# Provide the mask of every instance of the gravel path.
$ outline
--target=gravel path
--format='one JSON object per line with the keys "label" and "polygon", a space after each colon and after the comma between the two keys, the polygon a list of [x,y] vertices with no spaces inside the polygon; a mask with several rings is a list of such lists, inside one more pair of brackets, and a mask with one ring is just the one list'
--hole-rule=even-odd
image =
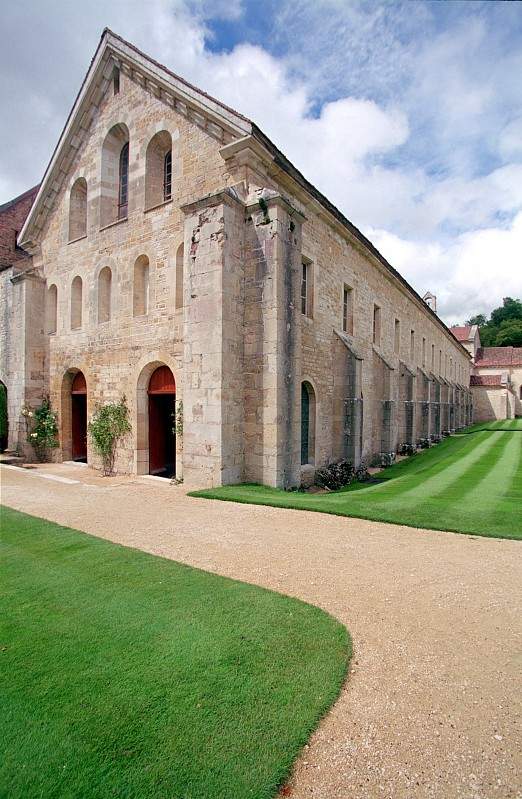
{"label": "gravel path", "polygon": [[[288,794],[295,799],[391,799],[435,797],[439,799],[509,799],[522,797],[521,718],[522,625],[522,544],[514,541],[471,537],[310,513],[189,498],[181,488],[153,478],[101,478],[87,468],[50,464],[29,472],[1,466],[1,499],[6,505],[119,542],[239,579],[266,586],[323,607],[345,623],[352,633],[355,651],[350,675],[338,702],[319,727],[297,763]],[[60,482],[40,477],[45,474],[79,482]]]}

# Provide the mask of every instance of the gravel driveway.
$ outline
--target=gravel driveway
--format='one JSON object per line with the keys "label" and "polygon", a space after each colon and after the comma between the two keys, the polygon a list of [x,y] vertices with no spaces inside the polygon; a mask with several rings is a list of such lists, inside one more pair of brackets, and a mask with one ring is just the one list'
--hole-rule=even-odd
{"label": "gravel driveway", "polygon": [[[344,691],[298,760],[288,794],[296,799],[374,799],[424,798],[509,799],[522,796],[521,682],[522,660],[522,543],[419,530],[381,523],[302,512],[188,498],[182,489],[153,478],[101,478],[87,468],[50,464],[29,472],[1,466],[1,500],[7,505],[115,541],[295,596],[326,609],[346,624],[355,640],[352,667]],[[65,478],[73,483],[41,478],[43,474]]]}

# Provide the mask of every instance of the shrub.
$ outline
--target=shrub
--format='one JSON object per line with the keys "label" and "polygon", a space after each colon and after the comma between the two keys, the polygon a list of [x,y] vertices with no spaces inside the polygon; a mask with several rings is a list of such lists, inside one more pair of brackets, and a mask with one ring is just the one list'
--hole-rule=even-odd
{"label": "shrub", "polygon": [[355,470],[355,479],[360,482],[365,482],[371,479],[371,476],[368,470],[367,464],[363,460]]}
{"label": "shrub", "polygon": [[380,456],[380,465],[384,468],[391,466],[395,461],[395,452],[383,452]]}
{"label": "shrub", "polygon": [[318,486],[332,490],[337,490],[348,485],[354,480],[355,470],[351,463],[345,460],[342,460],[317,470],[315,474],[315,481]]}
{"label": "shrub", "polygon": [[102,460],[104,476],[109,476],[113,473],[116,447],[118,441],[132,430],[128,417],[128,409],[125,396],[117,403],[109,403],[102,406],[98,405],[88,427],[89,433],[95,450]]}
{"label": "shrub", "polygon": [[52,410],[50,403],[49,398],[44,398],[41,404],[33,411],[24,406],[21,412],[27,421],[27,440],[32,446],[36,456],[39,461],[45,460],[49,449],[57,448],[58,444],[58,428],[56,415]]}
{"label": "shrub", "polygon": [[400,455],[404,455],[411,456],[416,454],[417,450],[416,445],[412,443],[403,443],[398,450]]}

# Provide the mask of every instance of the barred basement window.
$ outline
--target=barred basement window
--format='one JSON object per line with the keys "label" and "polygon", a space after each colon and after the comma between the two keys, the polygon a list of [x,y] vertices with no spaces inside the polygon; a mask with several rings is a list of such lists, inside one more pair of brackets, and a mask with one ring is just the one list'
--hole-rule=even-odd
{"label": "barred basement window", "polygon": [[118,219],[123,219],[127,217],[128,213],[128,185],[129,163],[129,145],[128,141],[123,147],[120,154],[119,163],[119,184],[118,207]]}

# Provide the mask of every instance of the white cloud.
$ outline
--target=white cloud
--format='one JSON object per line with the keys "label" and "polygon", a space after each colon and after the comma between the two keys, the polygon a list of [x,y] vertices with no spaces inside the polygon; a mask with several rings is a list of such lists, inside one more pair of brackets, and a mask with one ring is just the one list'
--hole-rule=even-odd
{"label": "white cloud", "polygon": [[[308,178],[381,247],[389,258],[421,292],[429,288],[439,294],[441,309],[452,321],[486,309],[508,292],[520,295],[520,216],[510,222],[522,208],[522,119],[520,115],[522,55],[508,40],[513,11],[504,4],[507,23],[492,25],[488,13],[501,20],[499,12],[480,5],[480,13],[470,14],[467,6],[364,2],[331,0],[280,2],[269,37],[283,54],[277,57],[259,45],[243,42],[226,52],[213,52],[207,45],[212,35],[210,19],[219,17],[233,23],[249,10],[240,1],[152,0],[146,5],[128,0],[94,0],[86,6],[58,0],[53,8],[23,1],[7,6],[4,14],[5,44],[0,55],[0,91],[9,110],[0,132],[0,203],[21,192],[40,179],[104,25],[108,26],[181,75],[253,119]],[[434,13],[463,14],[454,24],[434,25]],[[24,29],[24,48],[19,49],[16,31]]]}
{"label": "white cloud", "polygon": [[422,295],[428,289],[438,296],[438,312],[447,323],[461,323],[467,318],[478,313],[489,313],[491,309],[500,305],[504,296],[522,297],[522,212],[519,212],[507,230],[493,227],[464,233],[444,245],[436,242],[428,243],[403,239],[387,231],[371,229],[367,231],[382,254],[393,263]]}

